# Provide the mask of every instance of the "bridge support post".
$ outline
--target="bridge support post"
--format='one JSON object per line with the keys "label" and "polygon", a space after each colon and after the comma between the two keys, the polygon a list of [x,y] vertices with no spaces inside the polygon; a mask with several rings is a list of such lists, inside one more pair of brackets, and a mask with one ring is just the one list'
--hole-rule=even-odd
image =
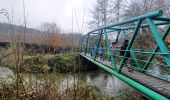
{"label": "bridge support post", "polygon": [[87,36],[86,46],[85,55],[87,54],[88,47],[88,43],[90,34],[89,32]]}
{"label": "bridge support post", "polygon": [[[132,55],[134,61],[138,68],[140,68],[139,62],[137,61],[136,56],[136,54],[132,51],[134,51],[132,47],[130,50],[130,52]],[[129,40],[129,38],[125,31],[123,31],[124,33],[124,38],[125,40]],[[132,59],[132,58],[131,57],[131,59]]]}
{"label": "bridge support post", "polygon": [[126,35],[126,31],[123,31],[123,35],[125,40],[129,40],[129,38],[127,34]]}
{"label": "bridge support post", "polygon": [[[145,71],[148,67],[150,63],[153,59],[155,55],[154,53],[158,51],[159,50],[159,46],[157,45],[153,52],[154,52],[149,58],[146,64],[144,65],[143,70],[142,72],[146,72]],[[170,30],[170,24],[169,24],[165,32],[163,33],[162,40],[164,40],[168,34]]]}
{"label": "bridge support post", "polygon": [[138,68],[140,68],[140,65],[136,57],[136,54],[132,51],[134,51],[132,47],[130,50],[130,51],[132,55],[134,61]]}
{"label": "bridge support post", "polygon": [[117,36],[115,41],[117,44],[119,36],[121,32],[121,31],[120,29],[117,33]]}
{"label": "bridge support post", "polygon": [[139,20],[137,25],[136,25],[135,29],[133,33],[133,35],[129,43],[127,48],[126,49],[124,56],[121,62],[120,68],[119,69],[119,73],[120,73],[122,68],[123,68],[125,60],[125,58],[127,55],[128,50],[127,52],[128,49],[129,51],[134,41],[139,29],[142,22],[142,20]]}
{"label": "bridge support post", "polygon": [[101,30],[100,34],[97,45],[97,48],[96,52],[93,53],[95,53],[94,58],[95,61],[96,59],[98,50],[101,39],[103,32],[103,30]]}
{"label": "bridge support post", "polygon": [[108,36],[105,28],[104,30],[105,38],[107,43],[107,47],[109,50],[111,56],[111,60],[112,66],[115,70],[116,72],[117,70],[115,59],[113,56],[113,54],[112,50],[110,46],[110,42],[108,38]]}
{"label": "bridge support post", "polygon": [[168,66],[170,66],[170,55],[168,55],[168,48],[166,46],[160,35],[160,34],[154,24],[152,20],[148,18],[147,17],[147,21],[151,30],[154,37],[156,41],[156,42],[158,45],[162,53],[167,53],[167,54],[162,56],[165,58],[165,59]]}

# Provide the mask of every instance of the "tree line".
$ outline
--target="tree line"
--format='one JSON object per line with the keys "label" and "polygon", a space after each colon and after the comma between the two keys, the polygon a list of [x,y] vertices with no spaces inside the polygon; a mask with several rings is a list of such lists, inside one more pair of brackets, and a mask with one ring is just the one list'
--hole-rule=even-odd
{"label": "tree line", "polygon": [[91,17],[91,18],[88,24],[89,24],[90,28],[94,28],[108,25],[108,24],[121,21],[122,20],[130,18],[144,14],[154,11],[158,10],[162,10],[163,11],[165,16],[170,16],[170,1],[168,0],[96,0],[95,4],[91,10],[90,9]]}

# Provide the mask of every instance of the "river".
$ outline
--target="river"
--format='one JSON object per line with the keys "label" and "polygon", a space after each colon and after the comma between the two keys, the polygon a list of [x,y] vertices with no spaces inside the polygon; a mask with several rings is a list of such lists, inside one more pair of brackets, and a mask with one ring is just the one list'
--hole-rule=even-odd
{"label": "river", "polygon": [[[30,85],[30,83],[32,87],[36,86],[36,84],[40,84],[45,82],[44,80],[48,78],[49,79],[56,80],[54,81],[60,83],[60,89],[63,93],[64,92],[66,88],[73,86],[74,82],[77,83],[78,80],[82,82],[81,83],[90,85],[92,87],[99,93],[101,93],[105,95],[111,96],[114,94],[119,93],[122,91],[133,90],[133,89],[120,80],[113,76],[104,72],[99,71],[96,71],[92,72],[83,72],[74,74],[72,73],[51,73],[47,74],[39,73],[20,73],[20,77],[23,79],[23,83],[26,87]],[[13,82],[12,79],[14,79],[15,75],[13,71],[7,68],[3,67],[1,67],[0,70],[0,82],[4,84],[9,84]]]}
{"label": "river", "polygon": [[[70,73],[20,73],[20,79],[22,79],[23,86],[26,88],[27,87],[31,86],[31,88],[33,88],[40,85],[45,83],[47,79],[48,82],[54,82],[58,84],[59,85],[59,89],[61,93],[66,91],[65,90],[68,88],[70,88],[74,86],[74,84],[79,85],[81,82],[81,86],[82,84],[91,86],[97,93],[111,97],[116,95],[125,94],[129,94],[134,96],[136,96],[137,91],[136,91],[125,83],[120,80],[114,76],[113,76],[102,71],[96,70],[98,71],[88,72]],[[16,76],[14,72],[8,68],[4,67],[0,67],[0,86],[1,84],[6,85],[15,84],[15,82]],[[156,68],[158,72],[157,71],[158,76],[162,71],[158,68],[160,67],[154,67]],[[127,97],[128,96],[124,97],[127,98]],[[137,97],[133,97],[135,98]]]}

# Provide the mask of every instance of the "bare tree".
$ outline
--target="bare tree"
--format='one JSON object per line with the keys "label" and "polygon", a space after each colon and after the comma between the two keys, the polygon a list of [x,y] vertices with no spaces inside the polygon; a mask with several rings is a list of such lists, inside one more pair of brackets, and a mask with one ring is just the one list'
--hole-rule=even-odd
{"label": "bare tree", "polygon": [[138,16],[142,13],[140,12],[141,10],[141,3],[140,5],[139,0],[131,0],[125,11],[125,13],[123,15],[123,19],[131,18],[132,17]]}
{"label": "bare tree", "polygon": [[[127,3],[127,0],[112,0],[114,1],[111,0],[110,3],[110,13],[112,14],[110,14],[112,18],[111,19],[112,22],[119,22],[121,18],[122,15]],[[116,16],[116,17],[115,18],[115,16]]]}
{"label": "bare tree", "polygon": [[48,45],[49,47],[49,51],[51,48],[51,47],[55,48],[59,46],[60,45],[59,42],[60,44],[59,40],[60,41],[59,37],[60,39],[59,34],[61,33],[61,29],[57,24],[53,22],[54,23],[45,23],[41,24],[41,26],[40,27],[44,34],[43,35],[44,44]]}
{"label": "bare tree", "polygon": [[95,27],[98,26],[96,27],[102,26],[106,26],[109,22],[108,18],[109,19],[108,13],[109,15],[110,8],[109,4],[109,0],[97,0],[96,2],[96,6],[95,4],[94,7],[91,11],[92,19],[89,23],[90,27],[94,28],[95,25]]}
{"label": "bare tree", "polygon": [[124,17],[125,19],[137,16],[148,13],[154,11],[159,10],[163,10],[163,11],[165,15],[166,16],[170,16],[170,1],[168,0],[130,0],[129,3],[129,4],[126,8],[124,15]]}

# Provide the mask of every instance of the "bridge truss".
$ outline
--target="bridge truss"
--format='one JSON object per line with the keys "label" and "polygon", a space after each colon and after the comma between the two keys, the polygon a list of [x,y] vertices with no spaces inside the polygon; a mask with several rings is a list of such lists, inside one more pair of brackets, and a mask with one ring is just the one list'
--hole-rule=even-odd
{"label": "bridge truss", "polygon": [[[151,99],[167,100],[170,96],[170,52],[168,48],[168,44],[164,41],[170,39],[169,33],[170,29],[170,18],[166,17],[163,17],[163,13],[161,10],[155,12],[128,19],[124,21],[113,23],[110,25],[99,28],[89,32],[80,40],[80,49],[81,55],[90,61],[96,64],[103,69],[117,77],[131,86],[140,92],[147,97]],[[122,41],[126,40],[127,38],[129,41],[127,48],[126,48],[124,56],[120,56],[119,53],[121,51],[120,46],[122,45]],[[100,54],[100,48],[102,44],[105,48],[105,61],[99,60]],[[111,42],[114,42],[116,46],[113,50],[111,47]],[[127,57],[129,51],[132,56]],[[133,69],[133,71],[129,73],[128,69]],[[110,39],[110,34],[114,36]],[[150,81],[148,82],[143,82],[142,80]],[[127,59],[131,60],[128,62],[125,60]],[[95,51],[95,46],[97,47]],[[141,42],[141,47],[140,45]]]}

